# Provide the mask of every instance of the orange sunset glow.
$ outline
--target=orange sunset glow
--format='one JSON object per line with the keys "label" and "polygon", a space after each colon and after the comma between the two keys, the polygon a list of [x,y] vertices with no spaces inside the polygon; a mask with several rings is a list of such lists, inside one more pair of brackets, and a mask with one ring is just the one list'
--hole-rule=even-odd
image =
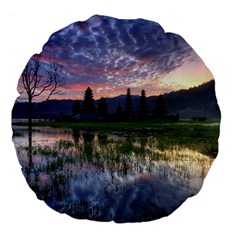
{"label": "orange sunset glow", "polygon": [[[44,46],[40,56],[43,62],[40,76],[43,80],[47,77],[46,73],[50,63],[53,61],[59,64],[63,67],[63,72],[66,79],[66,84],[60,88],[62,94],[53,96],[52,99],[77,99],[81,100],[88,85],[93,91],[95,99],[103,97],[114,97],[126,93],[126,89],[131,88],[132,95],[140,95],[141,90],[145,89],[147,96],[158,95],[182,89],[188,89],[209,81],[214,78],[211,73],[197,54],[181,36],[171,33],[165,33],[161,26],[157,23],[141,19],[133,20],[121,20],[113,18],[101,16],[94,16],[84,22],[76,22],[57,32],[51,35],[48,41]],[[27,97],[20,77],[18,89],[21,94],[18,101],[25,101]],[[37,102],[44,101],[48,93],[45,92],[33,100]]]}

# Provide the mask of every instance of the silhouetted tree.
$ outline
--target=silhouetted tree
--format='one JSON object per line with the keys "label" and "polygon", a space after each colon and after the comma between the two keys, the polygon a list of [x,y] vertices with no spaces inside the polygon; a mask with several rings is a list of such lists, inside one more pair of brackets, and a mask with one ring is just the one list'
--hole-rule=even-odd
{"label": "silhouetted tree", "polygon": [[73,116],[77,115],[81,113],[81,105],[79,100],[75,100],[73,103],[72,108],[72,114]]}
{"label": "silhouetted tree", "polygon": [[33,99],[41,95],[44,95],[44,98],[47,102],[51,96],[56,94],[60,94],[61,92],[60,88],[65,85],[65,78],[63,72],[63,67],[55,62],[54,60],[52,61],[44,59],[41,58],[40,54],[34,54],[25,67],[22,73],[20,78],[22,82],[23,89],[19,94],[26,93],[28,100],[28,149],[29,167],[30,170],[32,166],[32,120],[33,110],[32,105]]}
{"label": "silhouetted tree", "polygon": [[118,116],[122,116],[123,112],[123,110],[120,103],[118,103],[117,110],[117,114]]}
{"label": "silhouetted tree", "polygon": [[92,114],[97,112],[96,111],[95,102],[93,97],[93,93],[90,87],[88,87],[85,92],[84,96],[83,105],[83,112],[86,113]]}
{"label": "silhouetted tree", "polygon": [[116,110],[115,120],[120,121],[118,120],[123,120],[124,118],[124,112],[122,107],[120,103],[118,103]]}
{"label": "silhouetted tree", "polygon": [[22,84],[24,89],[20,93],[26,92],[28,99],[28,115],[29,125],[32,126],[32,103],[33,99],[39,96],[44,94],[44,97],[47,102],[52,95],[59,94],[62,92],[59,88],[65,85],[65,78],[63,72],[63,67],[55,62],[54,60],[46,64],[46,59],[42,59],[40,55],[35,54],[29,61],[25,67],[21,75]]}
{"label": "silhouetted tree", "polygon": [[141,95],[139,104],[139,108],[138,115],[139,119],[145,119],[147,115],[147,111],[146,100],[146,94],[144,89],[141,91]]}
{"label": "silhouetted tree", "polygon": [[127,90],[127,92],[125,104],[125,108],[124,110],[126,111],[124,111],[126,118],[130,119],[131,118],[133,113],[132,102],[131,91],[129,87]]}
{"label": "silhouetted tree", "polygon": [[106,118],[108,114],[108,108],[107,103],[105,99],[106,98],[101,97],[98,102],[97,106],[98,106],[97,110],[98,116],[103,117],[101,118]]}
{"label": "silhouetted tree", "polygon": [[153,115],[158,118],[162,119],[166,118],[167,114],[167,110],[166,110],[164,102],[163,97],[162,95],[159,95],[156,100],[156,104],[155,109]]}

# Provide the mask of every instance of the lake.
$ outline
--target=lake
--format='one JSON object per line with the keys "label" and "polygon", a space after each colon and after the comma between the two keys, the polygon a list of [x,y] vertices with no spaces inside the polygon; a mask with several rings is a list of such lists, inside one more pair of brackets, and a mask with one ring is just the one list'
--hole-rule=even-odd
{"label": "lake", "polygon": [[38,198],[46,202],[48,206],[61,213],[65,213],[77,219],[89,219],[99,221],[132,222],[148,221],[161,218],[170,214],[175,210],[189,197],[196,195],[202,187],[203,181],[214,159],[210,156],[204,154],[195,149],[169,141],[166,143],[161,134],[122,133],[116,132],[109,134],[96,133],[79,129],[70,129],[43,127],[33,127],[32,136],[32,145],[29,144],[27,127],[13,126],[14,134],[13,140],[19,161],[22,167],[22,171],[30,187],[36,194]]}

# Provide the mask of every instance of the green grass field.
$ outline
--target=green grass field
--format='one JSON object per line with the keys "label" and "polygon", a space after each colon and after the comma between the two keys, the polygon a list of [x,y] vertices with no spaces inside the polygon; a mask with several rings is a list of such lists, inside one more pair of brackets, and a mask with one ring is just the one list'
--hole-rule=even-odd
{"label": "green grass field", "polygon": [[[171,122],[156,120],[150,120],[146,121],[140,121],[122,122],[124,121],[118,122],[72,122],[38,121],[33,121],[32,126],[46,126],[60,128],[79,128],[83,130],[88,130],[100,132],[111,132],[115,131],[126,132],[139,132],[137,131],[150,132],[155,131],[160,132],[166,130],[173,130],[189,128],[200,129],[204,129],[210,127],[214,129],[219,129],[220,121],[218,120],[210,120],[202,122],[197,122],[189,120],[182,120],[178,122]],[[27,122],[14,122],[13,126],[14,125],[23,126],[28,126]]]}
{"label": "green grass field", "polygon": [[[164,145],[178,145],[188,147],[199,150],[203,153],[213,157],[217,157],[218,147],[218,141],[220,126],[220,120],[209,120],[202,122],[196,122],[189,120],[182,120],[178,122],[170,122],[155,120],[150,120],[148,121],[124,122],[49,122],[33,122],[33,126],[61,128],[81,129],[82,131],[86,131],[95,132],[103,134],[108,134],[112,133],[121,134],[141,136],[149,136],[153,135],[161,138]],[[27,126],[27,123],[20,122],[18,123],[14,123],[14,125],[23,126]]]}

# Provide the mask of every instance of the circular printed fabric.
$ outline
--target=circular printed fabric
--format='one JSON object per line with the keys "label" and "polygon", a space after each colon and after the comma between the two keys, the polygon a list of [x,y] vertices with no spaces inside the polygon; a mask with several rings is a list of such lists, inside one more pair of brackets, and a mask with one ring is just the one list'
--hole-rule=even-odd
{"label": "circular printed fabric", "polygon": [[173,33],[166,33],[158,23],[142,19],[122,20],[110,17],[96,15],[86,21],[74,23],[52,34],[40,53],[33,55],[27,63],[19,79],[18,86],[19,95],[13,107],[12,116],[13,140],[23,174],[30,188],[35,192],[38,199],[42,200],[52,209],[78,219],[88,219],[97,221],[134,222],[150,221],[167,216],[177,209],[186,199],[197,194],[201,188],[205,177],[217,155],[220,118],[220,113],[215,94],[215,82],[212,74],[197,54],[181,36]]}

